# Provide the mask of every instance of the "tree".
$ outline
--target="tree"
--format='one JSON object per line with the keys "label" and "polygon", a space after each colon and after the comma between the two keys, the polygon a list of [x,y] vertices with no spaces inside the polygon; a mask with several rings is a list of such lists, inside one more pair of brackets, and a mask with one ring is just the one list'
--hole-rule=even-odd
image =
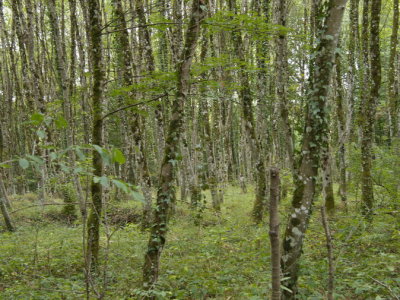
{"label": "tree", "polygon": [[[97,0],[88,0],[88,13],[89,25],[88,32],[90,33],[89,52],[93,73],[92,100],[93,117],[92,126],[92,144],[101,147],[103,146],[103,121],[102,110],[103,94],[104,74],[102,58],[102,18],[99,4]],[[102,205],[103,197],[102,186],[99,180],[94,179],[103,177],[103,163],[101,153],[95,149],[92,151],[93,159],[92,157],[93,176],[95,177],[91,184],[91,195],[92,199],[90,212],[87,225],[88,232],[87,239],[87,262],[89,270],[95,270],[98,266],[100,230],[100,223],[102,211]]]}
{"label": "tree", "polygon": [[[256,126],[253,109],[253,99],[250,86],[250,82],[247,71],[243,68],[240,68],[239,73],[240,88],[239,93],[242,103],[244,126],[250,146],[251,153],[253,154],[256,161],[255,171],[256,185],[256,194],[252,213],[253,215],[254,221],[258,223],[262,221],[266,205],[266,180],[264,160],[262,153],[260,141],[257,139]],[[235,28],[232,33],[233,45],[236,53],[241,63],[245,63],[245,51],[242,39],[242,34],[239,28]],[[237,14],[237,8],[234,0],[229,0],[229,9],[235,14]]]}
{"label": "tree", "polygon": [[184,107],[188,97],[190,73],[190,69],[200,31],[200,25],[206,14],[206,2],[203,0],[193,0],[191,16],[186,34],[185,44],[181,54],[177,68],[177,81],[176,85],[177,91],[171,109],[171,118],[168,129],[164,152],[164,156],[160,171],[156,207],[154,214],[154,222],[152,226],[147,250],[145,256],[145,262],[143,268],[143,280],[145,289],[153,289],[158,279],[160,258],[161,253],[166,241],[167,227],[169,211],[175,198],[175,191],[173,186],[174,178],[174,165],[176,165],[178,157],[178,147],[181,134],[183,115],[184,117]]}
{"label": "tree", "polygon": [[327,147],[327,132],[328,128],[326,111],[327,97],[337,43],[346,4],[346,0],[335,1],[331,0],[323,3],[323,14],[324,18],[322,30],[319,32],[318,37],[319,42],[314,51],[313,73],[310,74],[306,119],[303,134],[302,149],[300,159],[299,166],[295,180],[295,189],[292,201],[292,209],[289,216],[283,240],[283,252],[281,265],[283,276],[289,278],[283,283],[287,289],[283,293],[284,299],[294,299],[297,292],[297,282],[299,266],[299,261],[301,254],[304,236],[307,229],[315,195],[316,187],[316,183],[320,161],[320,156],[325,147]]}
{"label": "tree", "polygon": [[389,109],[390,123],[389,138],[392,139],[398,137],[399,131],[398,113],[399,113],[398,90],[395,85],[395,71],[396,66],[395,61],[397,53],[398,38],[399,22],[399,0],[393,0],[393,13],[392,32],[390,42],[390,48],[388,78],[388,89]]}
{"label": "tree", "polygon": [[[363,51],[368,53],[370,68],[366,71],[371,73],[367,77],[371,82],[368,86],[368,94],[364,96],[362,108],[362,131],[361,148],[362,170],[362,207],[364,216],[368,219],[371,219],[374,199],[373,183],[372,176],[372,151],[374,132],[374,126],[376,110],[376,106],[379,100],[379,93],[381,81],[380,43],[379,32],[381,5],[381,0],[371,0],[371,15],[369,41],[369,49],[364,49]],[[368,0],[364,4],[368,8]],[[363,26],[368,25],[364,23]]]}

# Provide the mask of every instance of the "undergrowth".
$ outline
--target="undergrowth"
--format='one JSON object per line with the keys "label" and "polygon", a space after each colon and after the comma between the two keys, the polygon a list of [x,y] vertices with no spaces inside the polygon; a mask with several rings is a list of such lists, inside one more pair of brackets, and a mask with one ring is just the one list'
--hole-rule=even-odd
{"label": "undergrowth", "polygon": [[[197,213],[192,211],[188,204],[178,203],[175,215],[171,221],[167,244],[161,259],[161,274],[156,294],[159,299],[261,299],[268,299],[270,287],[270,261],[268,227],[266,223],[256,226],[251,223],[251,211],[254,193],[251,189],[244,195],[238,187],[228,187],[226,191],[221,215],[216,214],[207,206],[199,223]],[[84,266],[82,240],[83,228],[78,219],[71,227],[50,217],[62,211],[62,206],[34,207],[22,210],[17,210],[34,204],[37,200],[20,196],[13,199],[14,218],[18,226],[18,231],[14,233],[0,233],[0,299],[83,299],[85,294]],[[331,223],[336,261],[336,279],[335,283],[336,299],[391,299],[400,294],[400,245],[399,216],[387,213],[383,210],[377,211],[372,224],[365,223],[356,209],[357,201],[352,198],[348,205],[348,214],[339,203],[335,216],[331,217]],[[106,299],[140,299],[142,293],[140,281],[144,254],[148,239],[148,232],[141,231],[138,213],[140,209],[136,203],[121,201],[109,204],[107,217],[113,234],[109,244],[109,250],[105,251],[107,240],[103,231],[101,242],[103,248],[102,257],[101,280],[94,282],[94,287],[99,290],[106,286]],[[315,209],[307,233],[301,261],[301,273],[299,281],[301,299],[324,299],[327,281],[327,265],[325,239],[318,209]],[[284,198],[281,208],[281,229],[283,233],[289,200]]]}

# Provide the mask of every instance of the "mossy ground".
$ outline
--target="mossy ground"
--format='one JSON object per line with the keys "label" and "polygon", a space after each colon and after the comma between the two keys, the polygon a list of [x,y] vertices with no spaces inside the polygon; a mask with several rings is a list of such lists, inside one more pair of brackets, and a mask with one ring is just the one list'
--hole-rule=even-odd
{"label": "mossy ground", "polygon": [[[208,208],[204,210],[200,225],[196,225],[196,215],[187,204],[179,203],[171,223],[166,247],[161,258],[161,272],[158,295],[160,299],[268,299],[270,284],[270,263],[268,224],[252,225],[251,212],[254,194],[251,188],[247,194],[242,194],[238,187],[228,187],[226,191],[221,217]],[[73,226],[67,226],[48,217],[62,210],[62,206],[48,206],[42,210],[39,206],[13,213],[18,227],[17,233],[0,233],[0,299],[83,299],[85,291],[82,239],[83,227],[78,222]],[[331,221],[337,267],[336,276],[336,298],[341,299],[394,299],[394,295],[400,295],[400,216],[377,212],[372,225],[365,224],[357,210],[354,198],[349,204],[348,215],[340,205]],[[101,280],[94,282],[95,289],[100,293],[106,285],[106,299],[140,299],[140,285],[143,256],[148,238],[148,232],[141,232],[139,224],[130,223],[123,226],[109,226],[113,234],[106,252],[107,241],[103,227]],[[302,299],[323,299],[327,280],[327,266],[325,240],[319,210],[315,208],[306,237],[299,284]],[[133,202],[120,202],[113,204],[122,214],[129,208],[138,211],[138,204]],[[30,205],[36,200],[19,197],[14,200],[14,210]],[[285,199],[281,208],[283,231],[289,201]]]}

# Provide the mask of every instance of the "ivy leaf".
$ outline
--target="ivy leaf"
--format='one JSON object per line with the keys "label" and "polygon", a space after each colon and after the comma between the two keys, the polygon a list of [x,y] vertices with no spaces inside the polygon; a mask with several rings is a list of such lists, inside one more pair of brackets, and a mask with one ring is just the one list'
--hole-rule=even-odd
{"label": "ivy leaf", "polygon": [[17,162],[19,162],[19,166],[23,169],[27,169],[29,166],[30,165],[28,160],[27,160],[23,158],[22,158]]}

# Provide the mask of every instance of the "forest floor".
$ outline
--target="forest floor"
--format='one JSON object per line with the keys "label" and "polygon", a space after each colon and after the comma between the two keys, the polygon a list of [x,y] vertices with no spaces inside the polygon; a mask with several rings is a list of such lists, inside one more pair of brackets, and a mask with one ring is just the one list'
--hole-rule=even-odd
{"label": "forest floor", "polygon": [[[161,267],[159,299],[253,299],[267,299],[270,287],[270,262],[268,224],[252,225],[250,214],[254,192],[250,190],[244,195],[238,187],[228,187],[226,193],[221,217],[206,208],[198,225],[196,215],[187,204],[178,203],[175,216],[171,222],[166,247],[161,258]],[[84,267],[82,247],[83,225],[67,226],[53,217],[61,210],[61,206],[46,206],[43,210],[37,207],[18,211],[13,214],[19,230],[14,233],[0,233],[0,299],[83,299],[85,294]],[[372,225],[366,224],[357,212],[355,199],[349,203],[349,215],[340,205],[330,223],[334,240],[334,251],[336,259],[336,275],[335,290],[337,299],[396,299],[400,294],[400,216],[387,214],[383,211],[377,212]],[[108,244],[104,233],[102,237],[101,280],[94,282],[95,289],[100,292],[106,287],[106,299],[139,299],[143,257],[149,234],[140,230],[140,225],[134,222],[121,226],[112,225],[108,227],[112,236]],[[315,208],[306,237],[299,282],[301,299],[324,299],[327,282],[327,253],[324,233],[319,210]],[[130,201],[114,203],[110,208],[109,221],[128,220],[131,211],[139,212],[138,204]],[[35,196],[31,195],[13,197],[14,211],[33,204]],[[281,207],[283,231],[290,200],[285,199]],[[316,207],[321,206],[317,200]]]}

